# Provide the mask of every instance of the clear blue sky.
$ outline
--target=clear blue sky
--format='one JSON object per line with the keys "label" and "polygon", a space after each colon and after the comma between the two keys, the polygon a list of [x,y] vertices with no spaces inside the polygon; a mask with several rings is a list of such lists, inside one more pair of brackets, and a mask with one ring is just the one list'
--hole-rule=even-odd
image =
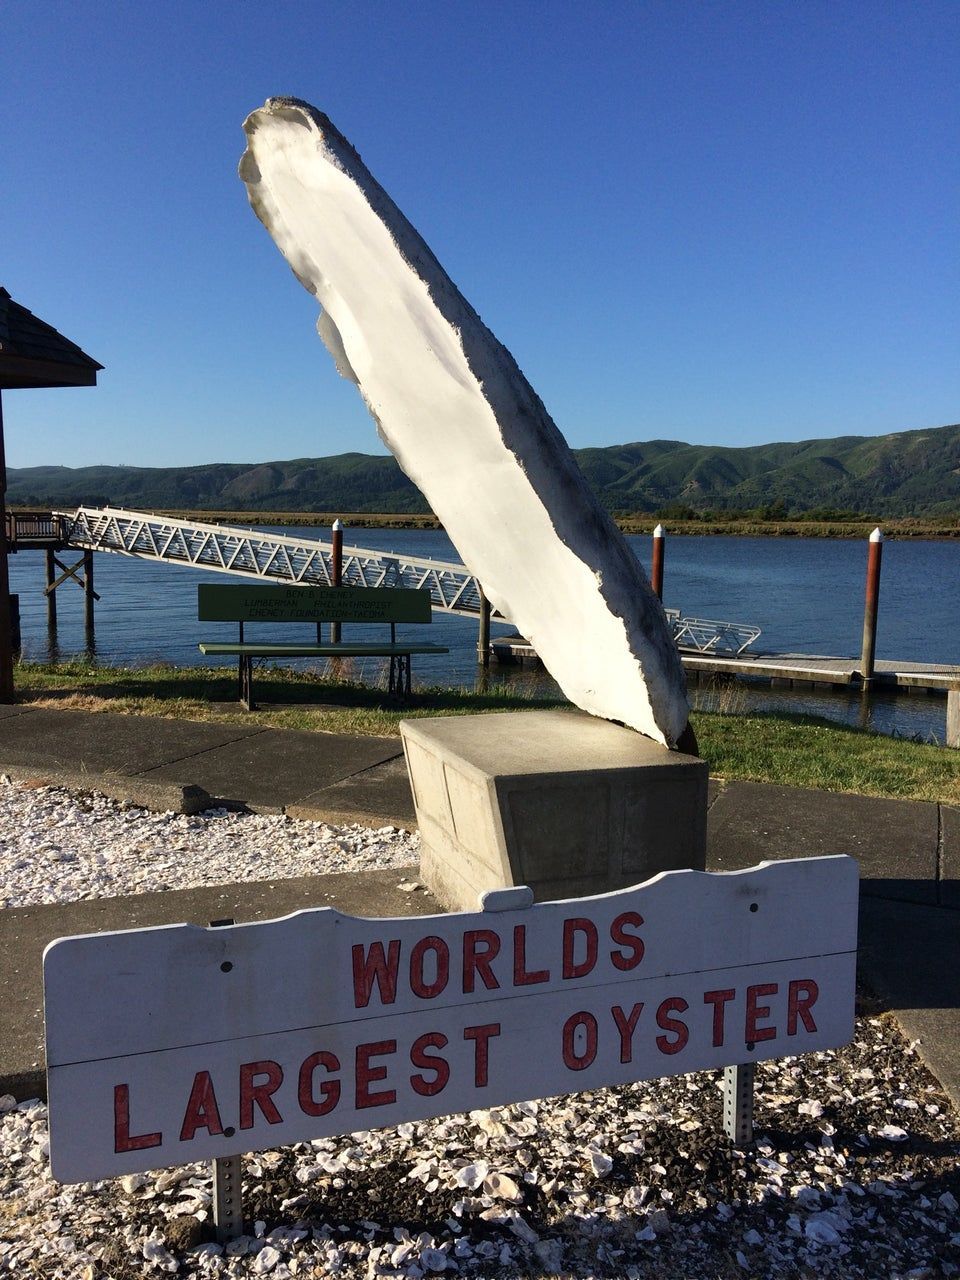
{"label": "clear blue sky", "polygon": [[957,2],[595,3],[532,0],[218,3],[7,0],[0,14],[0,284],[106,366],[97,389],[8,392],[4,398],[8,463],[169,465],[383,451],[355,389],[338,378],[313,329],[316,311],[249,208],[237,171],[244,116],[271,95],[299,95],[325,110],[342,129],[527,375],[574,447],[659,438],[737,445],[842,434],[881,434],[960,420],[960,76],[960,6]]}

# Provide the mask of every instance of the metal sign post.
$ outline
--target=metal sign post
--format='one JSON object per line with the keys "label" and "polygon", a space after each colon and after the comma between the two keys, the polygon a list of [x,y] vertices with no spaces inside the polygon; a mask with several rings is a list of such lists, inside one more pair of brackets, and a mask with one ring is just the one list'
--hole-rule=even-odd
{"label": "metal sign post", "polygon": [[230,1157],[218,1158],[213,1161],[214,1178],[213,1201],[213,1216],[218,1244],[223,1244],[243,1234],[242,1185],[242,1156],[238,1154]]}
{"label": "metal sign post", "polygon": [[[238,1153],[227,1157],[214,1158],[213,1163],[213,1192],[212,1203],[217,1242],[223,1244],[243,1234],[242,1177],[242,1155]],[[232,917],[209,922],[211,928],[234,925],[235,921]],[[225,971],[223,966],[231,963],[225,960],[220,968]]]}
{"label": "metal sign post", "polygon": [[736,1147],[741,1149],[753,1141],[753,1115],[755,1064],[749,1063],[724,1067],[723,1110],[723,1129]]}

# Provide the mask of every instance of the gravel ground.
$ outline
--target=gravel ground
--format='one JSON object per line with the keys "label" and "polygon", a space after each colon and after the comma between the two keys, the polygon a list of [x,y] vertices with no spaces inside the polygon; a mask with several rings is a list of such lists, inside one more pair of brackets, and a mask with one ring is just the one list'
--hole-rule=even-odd
{"label": "gravel ground", "polygon": [[[702,1073],[321,1140],[246,1157],[243,1182],[248,1234],[222,1248],[211,1239],[209,1167],[198,1165],[63,1188],[48,1176],[45,1107],[0,1098],[0,1274],[98,1280],[153,1276],[413,1276],[429,1275],[655,1277],[659,1280],[729,1280],[733,1277],[872,1280],[960,1275],[960,1125],[946,1098],[889,1017],[868,1013],[858,1019],[855,1041],[845,1049],[757,1064],[757,1142],[741,1152],[720,1133],[720,1082],[715,1073]],[[415,841],[403,834],[215,812],[191,818],[153,814],[55,788],[0,787],[0,864],[7,905],[358,867],[408,865],[416,855]]]}
{"label": "gravel ground", "polygon": [[154,812],[115,802],[98,793],[72,793],[64,788],[15,784],[0,778],[0,908],[105,897],[236,882],[268,880],[315,874],[413,866],[419,859],[419,838],[390,826],[374,831],[357,825],[339,826],[217,809],[193,816]]}

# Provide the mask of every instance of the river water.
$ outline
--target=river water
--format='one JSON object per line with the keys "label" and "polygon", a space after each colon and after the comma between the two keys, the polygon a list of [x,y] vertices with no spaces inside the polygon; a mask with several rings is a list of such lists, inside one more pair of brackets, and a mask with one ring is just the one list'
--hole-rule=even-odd
{"label": "river water", "polygon": [[[755,647],[768,651],[847,656],[860,654],[867,544],[856,540],[689,536],[666,539],[664,603],[692,616],[755,624],[764,632]],[[43,552],[19,552],[10,561],[11,591],[19,593],[24,658],[46,660],[93,652],[99,662],[131,666],[159,660],[181,666],[208,664],[196,648],[200,639],[232,638],[233,630],[197,623],[196,583],[229,580],[220,574],[106,554],[94,555],[95,586],[100,595],[93,646],[83,632],[83,593],[69,582],[57,590],[58,627],[54,638],[47,631]],[[916,540],[889,543],[884,546],[877,647],[878,658],[960,665],[960,543]],[[727,690],[692,689],[694,705],[808,712],[898,735],[943,741],[945,705],[943,696],[874,694],[866,704],[860,694],[783,689],[738,682]],[[476,621],[436,613],[429,638],[450,647],[449,655],[414,659],[414,676],[420,683],[472,687],[476,679]],[[442,531],[356,528],[346,530],[345,543],[448,561],[460,559]],[[544,672],[492,666],[491,679],[534,691],[552,687]],[[648,572],[651,542],[647,536],[632,536],[627,539]],[[285,528],[276,532],[307,538],[329,537],[324,530]],[[71,564],[80,553],[66,552],[60,558]],[[589,642],[584,640],[584,662],[591,662]],[[514,629],[494,624],[494,635]],[[290,639],[282,627],[274,638]]]}

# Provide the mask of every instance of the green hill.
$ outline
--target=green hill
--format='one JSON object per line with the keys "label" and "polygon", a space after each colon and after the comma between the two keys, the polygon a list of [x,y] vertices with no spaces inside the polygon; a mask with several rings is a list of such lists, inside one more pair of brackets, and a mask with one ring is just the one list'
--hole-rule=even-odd
{"label": "green hill", "polygon": [[[772,508],[792,516],[822,510],[860,512],[874,517],[951,516],[960,513],[960,425],[874,437],[851,436],[740,448],[696,445],[661,440],[574,451],[581,467],[604,506],[619,513],[650,513],[687,508],[694,512],[729,512]],[[53,466],[8,469],[8,503],[15,506],[106,505],[194,510],[305,511],[411,514],[426,512],[424,499],[391,458],[351,453],[328,458],[167,468],[93,466],[73,469]]]}

